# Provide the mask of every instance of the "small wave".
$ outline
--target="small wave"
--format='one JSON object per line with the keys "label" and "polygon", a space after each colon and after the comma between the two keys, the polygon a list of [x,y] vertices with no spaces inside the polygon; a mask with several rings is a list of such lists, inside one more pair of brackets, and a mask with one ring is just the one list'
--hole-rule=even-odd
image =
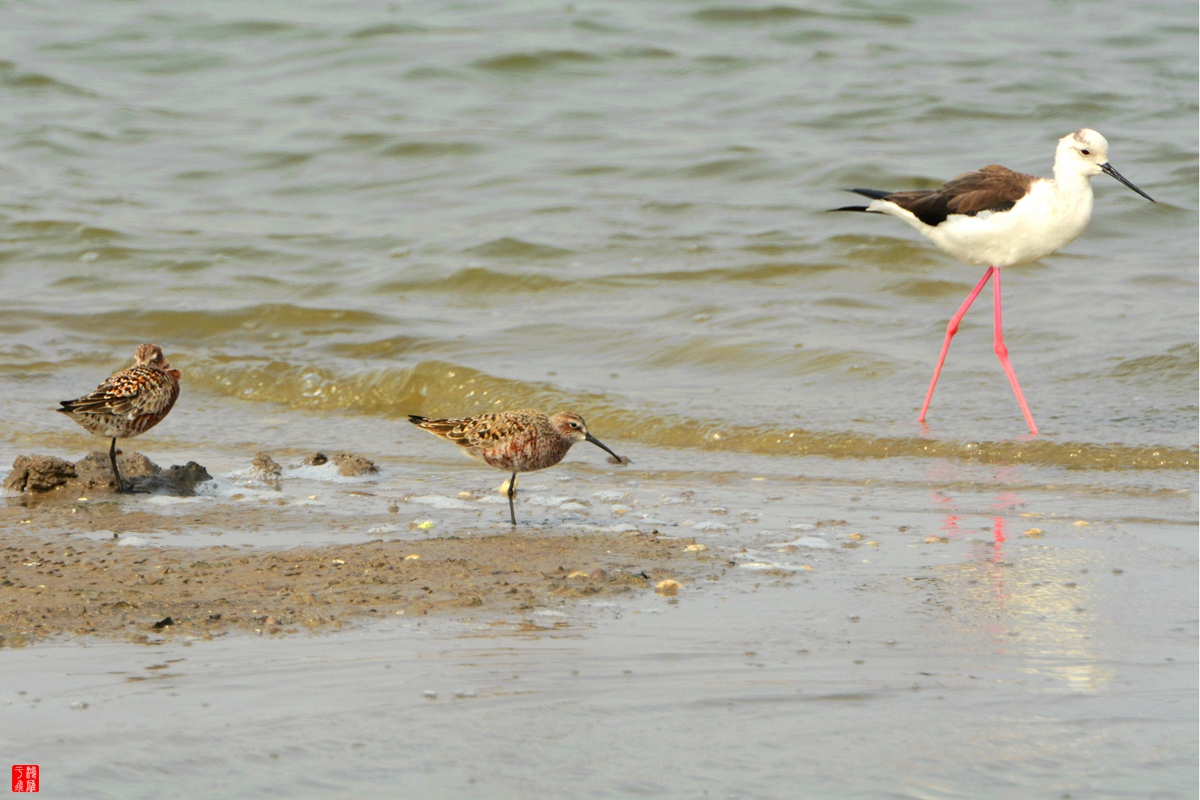
{"label": "small wave", "polygon": [[487,147],[479,143],[464,141],[407,141],[397,143],[381,150],[380,154],[387,157],[406,158],[436,158],[474,155],[486,151]]}
{"label": "small wave", "polygon": [[197,26],[185,29],[187,36],[201,39],[217,41],[241,38],[255,38],[301,31],[301,27],[293,23],[274,20],[242,20],[230,22]]}
{"label": "small wave", "polygon": [[872,459],[883,458],[935,458],[991,464],[1024,464],[1098,470],[1197,469],[1198,448],[1063,442],[1040,439],[1029,441],[945,441],[913,436],[876,436],[853,432],[821,432],[770,425],[735,424],[726,419],[708,420],[623,408],[603,394],[564,392],[551,385],[505,379],[443,361],[423,361],[406,368],[392,367],[352,374],[340,374],[327,369],[278,361],[255,363],[203,360],[187,365],[188,382],[217,393],[319,412],[349,410],[397,419],[413,413],[456,416],[527,407],[553,411],[567,409],[582,413],[599,436],[663,447],[734,451],[758,454]]}
{"label": "small wave", "polygon": [[653,369],[673,368],[683,365],[702,366],[709,370],[739,374],[751,371],[800,377],[809,375],[837,373],[862,379],[877,378],[893,374],[893,364],[875,354],[868,352],[822,348],[798,348],[786,349],[754,342],[734,343],[722,338],[693,336],[677,344],[652,342],[653,350],[638,357],[631,355],[629,360]]}
{"label": "small wave", "polygon": [[427,32],[427,28],[416,24],[408,23],[384,23],[357,29],[348,34],[346,38],[355,39],[367,39],[381,37],[418,34]]}
{"label": "small wave", "polygon": [[364,342],[345,342],[331,343],[324,348],[332,354],[359,359],[395,359],[429,350],[436,345],[428,340],[409,336],[395,336]]}
{"label": "small wave", "polygon": [[733,6],[713,6],[693,12],[692,17],[702,22],[721,24],[769,24],[793,21],[800,19],[829,19],[859,22],[875,22],[887,25],[907,25],[912,23],[912,18],[902,15],[878,13],[856,14],[823,12],[786,5],[774,5],[755,7]]}
{"label": "small wave", "polygon": [[442,291],[460,295],[492,295],[499,293],[537,292],[564,289],[574,286],[579,282],[568,281],[545,275],[525,273],[512,274],[481,267],[469,267],[447,275],[433,278],[390,281],[375,288],[378,293],[401,293],[417,291]]}
{"label": "small wave", "polygon": [[540,50],[532,52],[511,53],[475,61],[472,66],[484,70],[505,73],[529,73],[550,70],[565,66],[574,66],[597,63],[604,61],[600,56],[584,51],[565,49],[567,50]]}
{"label": "small wave", "polygon": [[344,134],[338,138],[339,150],[351,152],[369,152],[374,151],[380,156],[392,158],[430,158],[464,156],[485,152],[489,148],[477,142],[456,140],[413,140],[387,133],[371,132]]}
{"label": "small wave", "polygon": [[595,281],[599,284],[617,286],[636,284],[656,285],[662,283],[699,283],[737,281],[750,283],[771,282],[781,279],[807,276],[846,268],[844,264],[837,264],[822,262],[788,262],[753,263],[732,267],[719,267],[704,269],[692,269],[608,275]]}
{"label": "small wave", "polygon": [[532,243],[509,237],[503,237],[465,250],[464,252],[476,256],[488,258],[521,259],[540,259],[559,258],[572,255],[572,251],[547,245]]}
{"label": "small wave", "polygon": [[[254,306],[225,310],[171,310],[159,309],[110,311],[93,314],[65,314],[26,312],[21,314],[26,324],[38,319],[57,329],[95,335],[106,335],[117,329],[125,336],[143,341],[157,341],[165,346],[173,339],[204,342],[243,341],[258,339],[277,341],[282,333],[301,334],[306,337],[349,330],[370,330],[395,324],[396,320],[381,314],[366,311],[305,307],[288,304],[262,304]],[[0,318],[9,316],[0,311]]]}
{"label": "small wave", "polygon": [[249,155],[244,158],[252,164],[254,169],[261,170],[287,169],[304,165],[315,158],[315,154],[311,153],[287,152],[264,152]]}
{"label": "small wave", "polygon": [[954,281],[930,279],[911,278],[897,282],[885,287],[885,291],[902,296],[923,299],[937,299],[953,296],[958,297],[965,296],[970,290],[970,285]]}
{"label": "small wave", "polygon": [[1200,367],[1200,347],[1195,343],[1184,343],[1170,348],[1164,354],[1125,359],[1111,369],[1109,374],[1115,378],[1124,379],[1170,381],[1190,380],[1195,385]]}
{"label": "small wave", "polygon": [[98,98],[99,95],[44,74],[33,72],[24,72],[19,70],[14,62],[0,60],[0,87],[7,89],[37,94],[52,92],[59,92],[77,97]]}
{"label": "small wave", "polygon": [[628,59],[669,59],[678,56],[675,52],[661,48],[655,47],[630,46],[619,49],[616,54],[619,58]]}
{"label": "small wave", "polygon": [[820,12],[783,5],[776,5],[765,7],[741,7],[719,6],[706,8],[693,12],[692,17],[703,22],[718,23],[760,24],[823,16]]}
{"label": "small wave", "polygon": [[169,51],[136,53],[111,59],[145,75],[165,76],[218,69],[233,63],[231,58],[213,53],[175,49]]}
{"label": "small wave", "polygon": [[12,222],[7,226],[10,232],[10,239],[45,242],[59,242],[85,244],[92,244],[126,238],[125,234],[116,230],[81,224],[75,221],[59,220],[30,220]]}
{"label": "small wave", "polygon": [[758,156],[737,156],[726,158],[718,158],[691,164],[686,166],[653,166],[640,168],[631,173],[634,178],[640,180],[673,180],[677,179],[696,180],[724,179],[734,181],[746,181],[761,180],[778,177],[771,169],[771,160]]}

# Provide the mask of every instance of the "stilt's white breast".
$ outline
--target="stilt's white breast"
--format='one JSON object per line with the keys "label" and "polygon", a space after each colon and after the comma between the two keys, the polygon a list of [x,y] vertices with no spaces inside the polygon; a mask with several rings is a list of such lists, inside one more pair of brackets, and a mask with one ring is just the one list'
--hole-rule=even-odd
{"label": "stilt's white breast", "polygon": [[983,266],[1009,267],[1034,262],[1057,251],[1076,239],[1086,228],[1092,212],[1093,198],[1090,184],[1085,178],[1073,186],[1046,179],[1040,179],[1031,185],[1029,192],[1008,211],[963,215],[953,214],[937,226],[925,225],[906,211],[907,220],[944,251],[968,263]]}

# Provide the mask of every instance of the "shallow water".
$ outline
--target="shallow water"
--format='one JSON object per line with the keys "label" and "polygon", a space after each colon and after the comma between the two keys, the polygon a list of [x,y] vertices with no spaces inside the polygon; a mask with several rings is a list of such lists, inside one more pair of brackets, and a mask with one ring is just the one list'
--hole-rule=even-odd
{"label": "shallow water", "polygon": [[[635,463],[614,468],[593,448],[575,448],[564,467],[525,479],[518,513],[537,526],[656,527],[740,552],[805,536],[792,527],[838,518],[870,537],[913,530],[839,577],[890,603],[873,570],[899,581],[940,564],[941,555],[908,559],[928,535],[947,535],[947,563],[966,565],[1046,516],[1094,524],[1021,546],[1062,584],[1079,548],[1100,548],[1113,563],[1146,557],[1141,580],[1160,593],[1135,605],[1151,619],[1195,632],[1195,588],[1197,429],[1197,31],[1193,4],[979,4],[529,3],[59,3],[0,4],[0,463],[33,451],[76,457],[103,444],[48,410],[126,364],[141,341],[157,341],[184,375],[183,397],[169,418],[135,445],[163,465],[197,459],[220,478],[211,495],[190,504],[256,502],[240,473],[259,449],[285,464],[316,448],[362,451],[384,468],[363,497],[313,475],[292,474],[282,494],[347,515],[345,530],[299,523],[275,530],[144,532],[149,541],[278,545],[368,539],[393,520],[396,536],[422,535],[408,523],[430,518],[435,532],[502,530],[507,510],[490,491],[501,479],[403,422],[405,414],[450,415],[525,406],[579,411],[599,438]],[[925,430],[915,420],[948,318],[979,277],[893,218],[824,213],[849,201],[845,187],[922,188],[990,162],[1048,176],[1056,139],[1085,124],[1108,136],[1112,164],[1159,202],[1154,205],[1101,175],[1092,226],[1061,255],[1004,273],[1006,341],[1042,435],[1031,440],[991,348],[990,292],[968,314],[945,367]],[[1131,686],[1182,702],[1194,730],[1196,671],[1160,690],[1153,668],[1120,660],[1158,635],[1101,615],[1083,637],[1106,631],[1106,648],[1086,652],[1052,635],[1036,647],[1119,676],[1096,685],[1082,714],[1113,744]],[[1004,763],[954,748],[941,760],[979,765],[894,791],[905,796],[969,795],[978,776],[1007,774],[1044,708],[1044,697],[1022,683],[993,696]],[[1165,760],[1097,746],[1126,782],[1195,791],[1195,736],[1184,725],[1164,739]],[[877,773],[865,774],[852,734],[891,718],[887,704],[866,703],[856,723],[818,714],[813,731],[841,730],[841,760],[823,755],[828,774],[859,778],[865,795],[885,794],[904,759],[894,750]],[[897,610],[888,617],[918,648],[959,652],[955,632]],[[634,615],[612,624],[603,616],[581,633],[586,648],[660,635]],[[746,754],[724,772],[756,796],[786,796],[798,772],[750,773]],[[754,596],[781,643],[794,594],[764,587]],[[678,652],[708,652],[686,597],[662,619],[680,619]],[[982,710],[965,694],[950,693],[942,738]],[[477,767],[498,774],[525,736],[516,732]],[[386,757],[349,783],[381,794]],[[1099,759],[1055,763],[1069,779],[1095,775]],[[723,667],[697,656],[697,681],[719,683]],[[533,671],[548,675],[577,656],[548,653]],[[565,724],[591,724],[563,689]],[[1130,596],[1098,582],[1101,606]],[[784,556],[758,559],[793,569],[805,551]],[[659,692],[647,683],[620,702],[632,704]],[[748,604],[716,628],[736,633]],[[977,626],[997,610],[985,603],[968,614]],[[985,669],[993,651],[962,644]],[[1049,600],[1033,593],[1022,602],[1031,615]],[[790,703],[760,717],[782,726]],[[814,630],[834,638],[833,623],[813,619]],[[712,747],[744,737],[731,728]]]}

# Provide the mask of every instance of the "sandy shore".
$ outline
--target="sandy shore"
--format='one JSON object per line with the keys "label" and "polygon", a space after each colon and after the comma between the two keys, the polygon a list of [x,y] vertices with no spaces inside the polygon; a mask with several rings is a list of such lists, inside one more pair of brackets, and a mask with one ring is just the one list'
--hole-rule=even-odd
{"label": "sandy shore", "polygon": [[381,541],[326,547],[301,547],[285,550],[254,550],[229,547],[183,548],[121,546],[119,538],[99,541],[65,534],[53,539],[14,531],[14,509],[3,509],[5,544],[0,560],[0,646],[17,646],[62,635],[97,635],[150,643],[181,635],[208,638],[236,629],[279,635],[338,626],[359,618],[438,613],[515,615],[519,624],[534,626],[523,618],[529,611],[594,596],[653,591],[662,580],[690,581],[703,574],[719,578],[720,566],[705,554],[684,553],[688,541],[648,535],[569,535],[519,533],[406,541]]}
{"label": "sandy shore", "polygon": [[[153,644],[171,636],[211,637],[235,629],[278,635],[342,625],[359,617],[440,613],[515,615],[596,595],[650,591],[673,594],[679,589],[662,581],[690,581],[703,572],[716,580],[722,563],[695,542],[642,531],[564,534],[548,528],[499,533],[475,533],[458,529],[437,538],[406,538],[291,547],[215,546],[164,546],[137,535],[148,530],[175,535],[200,529],[224,533],[293,527],[346,529],[347,518],[336,511],[290,506],[281,498],[252,504],[216,503],[190,513],[157,512],[135,504],[147,495],[115,496],[106,454],[96,452],[75,463],[48,456],[19,457],[4,484],[17,493],[0,510],[0,533],[6,545],[0,555],[0,646],[17,646],[53,636],[96,635]],[[163,470],[138,452],[120,456],[127,480],[170,496],[190,496],[209,473],[197,463]],[[315,454],[303,460],[304,465],[328,466],[344,477],[376,473],[373,462],[355,454]],[[277,479],[282,469],[264,453],[252,465],[263,480]],[[350,490],[356,496],[373,498],[373,494]]]}

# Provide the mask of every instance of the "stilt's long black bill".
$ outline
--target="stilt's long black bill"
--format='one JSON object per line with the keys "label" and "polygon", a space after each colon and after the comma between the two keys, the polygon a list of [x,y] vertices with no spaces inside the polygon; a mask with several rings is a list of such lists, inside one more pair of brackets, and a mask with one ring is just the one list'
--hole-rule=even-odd
{"label": "stilt's long black bill", "polygon": [[585,440],[599,447],[607,452],[620,463],[626,463],[627,460],[617,454],[589,433],[585,435]]}
{"label": "stilt's long black bill", "polygon": [[1106,162],[1100,165],[1100,169],[1106,174],[1114,178],[1151,202],[1157,202],[1143,191],[1121,175],[1116,169]]}

